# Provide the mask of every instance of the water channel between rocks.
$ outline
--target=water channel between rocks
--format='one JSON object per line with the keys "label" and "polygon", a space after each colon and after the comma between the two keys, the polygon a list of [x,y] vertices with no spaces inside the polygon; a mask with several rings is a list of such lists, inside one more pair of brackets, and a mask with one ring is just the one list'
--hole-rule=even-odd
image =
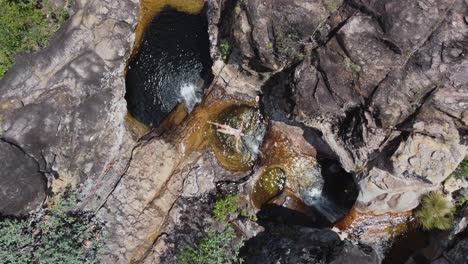
{"label": "water channel between rocks", "polygon": [[[246,196],[250,197],[252,206],[259,212],[260,224],[270,224],[283,217],[289,223],[310,226],[330,226],[343,217],[352,206],[356,198],[356,188],[351,176],[342,169],[337,161],[328,159],[317,159],[317,151],[302,135],[301,129],[274,121],[261,110],[256,100],[246,101],[230,96],[225,96],[223,92],[207,93],[206,89],[213,80],[206,18],[200,1],[186,1],[192,6],[184,6],[182,1],[174,1],[169,6],[170,1],[163,1],[150,5],[148,1],[143,1],[141,22],[136,31],[135,47],[126,71],[126,98],[132,127],[140,126],[156,129],[168,120],[177,120],[176,125],[181,125],[188,131],[184,145],[187,152],[209,149],[213,152],[219,165],[226,171],[249,175],[252,184],[246,188]],[[223,90],[219,87],[214,89]]]}

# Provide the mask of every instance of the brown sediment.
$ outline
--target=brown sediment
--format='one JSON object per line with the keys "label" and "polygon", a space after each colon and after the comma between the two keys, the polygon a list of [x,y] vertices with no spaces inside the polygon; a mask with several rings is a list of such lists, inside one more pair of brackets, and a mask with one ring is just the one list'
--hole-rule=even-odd
{"label": "brown sediment", "polygon": [[127,111],[127,113],[125,116],[125,122],[130,131],[134,134],[134,137],[139,138],[146,134],[150,131],[150,127],[146,126],[146,125],[139,121],[134,117]]}
{"label": "brown sediment", "polygon": [[347,215],[339,222],[335,225],[336,227],[352,236],[359,234],[375,238],[376,240],[381,239],[393,238],[406,232],[410,226],[409,224],[412,220],[412,211],[409,211],[401,213],[390,213],[378,215],[367,213],[361,213],[353,207]]}

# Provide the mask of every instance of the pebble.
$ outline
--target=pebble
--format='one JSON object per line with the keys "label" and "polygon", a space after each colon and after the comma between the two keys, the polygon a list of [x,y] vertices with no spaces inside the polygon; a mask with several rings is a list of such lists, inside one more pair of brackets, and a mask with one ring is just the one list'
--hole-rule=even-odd
{"label": "pebble", "polygon": [[452,57],[458,57],[462,54],[463,50],[459,48],[451,48],[449,52]]}

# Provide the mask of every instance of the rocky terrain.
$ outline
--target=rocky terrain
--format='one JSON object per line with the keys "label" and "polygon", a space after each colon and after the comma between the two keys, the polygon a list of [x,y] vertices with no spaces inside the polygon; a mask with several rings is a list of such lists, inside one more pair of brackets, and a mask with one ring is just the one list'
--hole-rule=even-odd
{"label": "rocky terrain", "polygon": [[[336,0],[227,0],[187,1],[185,5],[198,5],[208,24],[213,79],[205,88],[202,102],[189,114],[175,109],[166,122],[144,135],[136,127],[146,127],[127,114],[125,76],[127,62],[141,38],[145,18],[159,14],[149,0],[76,0],[74,13],[44,51],[19,56],[16,64],[0,82],[0,155],[2,166],[0,181],[0,214],[23,215],[41,206],[52,193],[62,193],[68,185],[80,193],[79,209],[93,211],[105,224],[105,242],[99,256],[101,263],[177,263],[177,253],[185,246],[192,245],[206,234],[206,229],[215,223],[211,214],[216,200],[227,194],[238,194],[248,214],[257,215],[266,203],[305,215],[312,225],[298,226],[293,216],[280,225],[257,223],[248,219],[231,219],[238,238],[246,241],[246,263],[381,263],[384,257],[383,246],[375,246],[376,237],[366,238],[365,230],[351,239],[341,240],[357,231],[348,225],[335,232],[329,229],[352,210],[354,215],[380,215],[371,223],[390,222],[399,217],[393,225],[409,220],[401,215],[417,207],[423,194],[443,188],[444,182],[468,154],[468,2],[463,0],[418,1]],[[463,263],[466,259],[466,240],[461,240],[440,253],[434,263]],[[221,137],[219,123],[245,128],[237,141],[231,141],[235,133]],[[448,193],[468,187],[465,180],[455,182]],[[188,12],[179,1],[162,1],[178,10]],[[221,43],[230,42],[230,55],[224,60]],[[231,105],[240,105],[240,110],[232,110]],[[338,175],[334,183],[328,175]],[[265,187],[273,181],[273,189]]]}

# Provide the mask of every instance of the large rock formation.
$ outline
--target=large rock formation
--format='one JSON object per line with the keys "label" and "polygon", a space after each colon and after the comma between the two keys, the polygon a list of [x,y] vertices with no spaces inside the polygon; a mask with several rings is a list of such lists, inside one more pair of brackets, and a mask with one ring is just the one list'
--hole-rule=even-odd
{"label": "large rock formation", "polygon": [[[357,208],[364,212],[384,213],[405,211],[416,207],[421,194],[439,187],[441,183],[467,155],[466,137],[468,90],[466,79],[467,63],[464,47],[468,28],[464,16],[468,7],[465,1],[356,1],[345,2],[327,1],[320,5],[312,1],[288,1],[287,5],[295,12],[278,12],[285,9],[276,1],[243,1],[234,10],[231,36],[243,55],[244,68],[275,73],[279,70],[286,69],[286,88],[278,87],[274,89],[284,89],[283,96],[289,119],[320,130],[324,139],[337,155],[346,170],[355,174],[360,187]],[[285,47],[281,36],[289,36],[288,45],[294,44],[294,51],[299,52],[300,56],[287,56],[291,46]],[[294,27],[294,35],[280,21],[287,21],[296,25],[308,25]],[[310,12],[315,13],[314,20],[309,17]]]}
{"label": "large rock formation", "polygon": [[[467,154],[468,60],[466,54],[468,28],[466,20],[467,2],[460,0],[426,1],[363,1],[266,0],[228,1],[208,0],[207,4],[214,79],[208,97],[258,102],[263,91],[263,98],[275,98],[278,103],[264,104],[266,112],[290,126],[307,127],[317,135],[308,139],[321,155],[338,159],[346,170],[354,174],[361,190],[355,207],[362,212],[386,213],[407,211],[417,206],[421,194],[437,187]],[[130,50],[139,9],[137,0],[109,1],[77,0],[75,13],[46,50],[22,58],[0,83],[0,110],[2,138],[0,152],[9,165],[0,172],[0,183],[14,175],[20,187],[23,179],[35,178],[27,183],[33,187],[28,195],[0,192],[1,198],[11,203],[20,195],[26,198],[13,213],[26,213],[44,200],[44,174],[55,191],[70,183],[78,185],[84,198],[82,208],[96,210],[99,218],[107,222],[106,231],[108,238],[100,256],[104,263],[160,262],[180,234],[183,218],[195,199],[207,199],[221,181],[235,191],[241,189],[238,181],[251,172],[235,173],[222,169],[209,149],[190,152],[184,140],[194,127],[204,127],[189,116],[181,125],[160,137],[151,135],[136,146],[124,122],[126,112],[123,72]],[[335,260],[339,263],[350,256],[373,264],[375,257],[347,243]],[[219,48],[220,38],[228,38],[236,45],[228,62],[222,62]],[[307,259],[317,251],[305,245]],[[207,206],[200,206],[200,214],[208,217]],[[23,161],[19,168],[7,160]],[[294,260],[303,255],[299,254],[290,257]],[[341,243],[333,236],[332,243]],[[207,225],[204,220],[198,229]]]}
{"label": "large rock formation", "polygon": [[[88,203],[91,208],[98,205],[112,188],[127,163],[133,140],[124,125],[124,118],[126,114],[125,91],[123,72],[131,50],[134,28],[138,18],[138,1],[105,1],[79,0],[74,4],[75,13],[56,34],[47,48],[34,54],[26,54],[19,56],[17,63],[0,82],[0,110],[2,139],[24,152],[28,159],[33,159],[37,168],[28,175],[17,175],[16,166],[3,166],[0,175],[2,180],[15,176],[22,177],[34,177],[28,185],[35,185],[35,189],[43,189],[43,177],[37,171],[42,172],[48,177],[54,191],[58,191],[64,186],[71,184],[76,187],[80,184],[84,195],[89,197]],[[18,192],[17,196],[1,196],[0,200],[7,203],[28,196]],[[16,156],[9,148],[1,148],[1,156]],[[44,200],[44,191],[30,194],[38,201]]]}

